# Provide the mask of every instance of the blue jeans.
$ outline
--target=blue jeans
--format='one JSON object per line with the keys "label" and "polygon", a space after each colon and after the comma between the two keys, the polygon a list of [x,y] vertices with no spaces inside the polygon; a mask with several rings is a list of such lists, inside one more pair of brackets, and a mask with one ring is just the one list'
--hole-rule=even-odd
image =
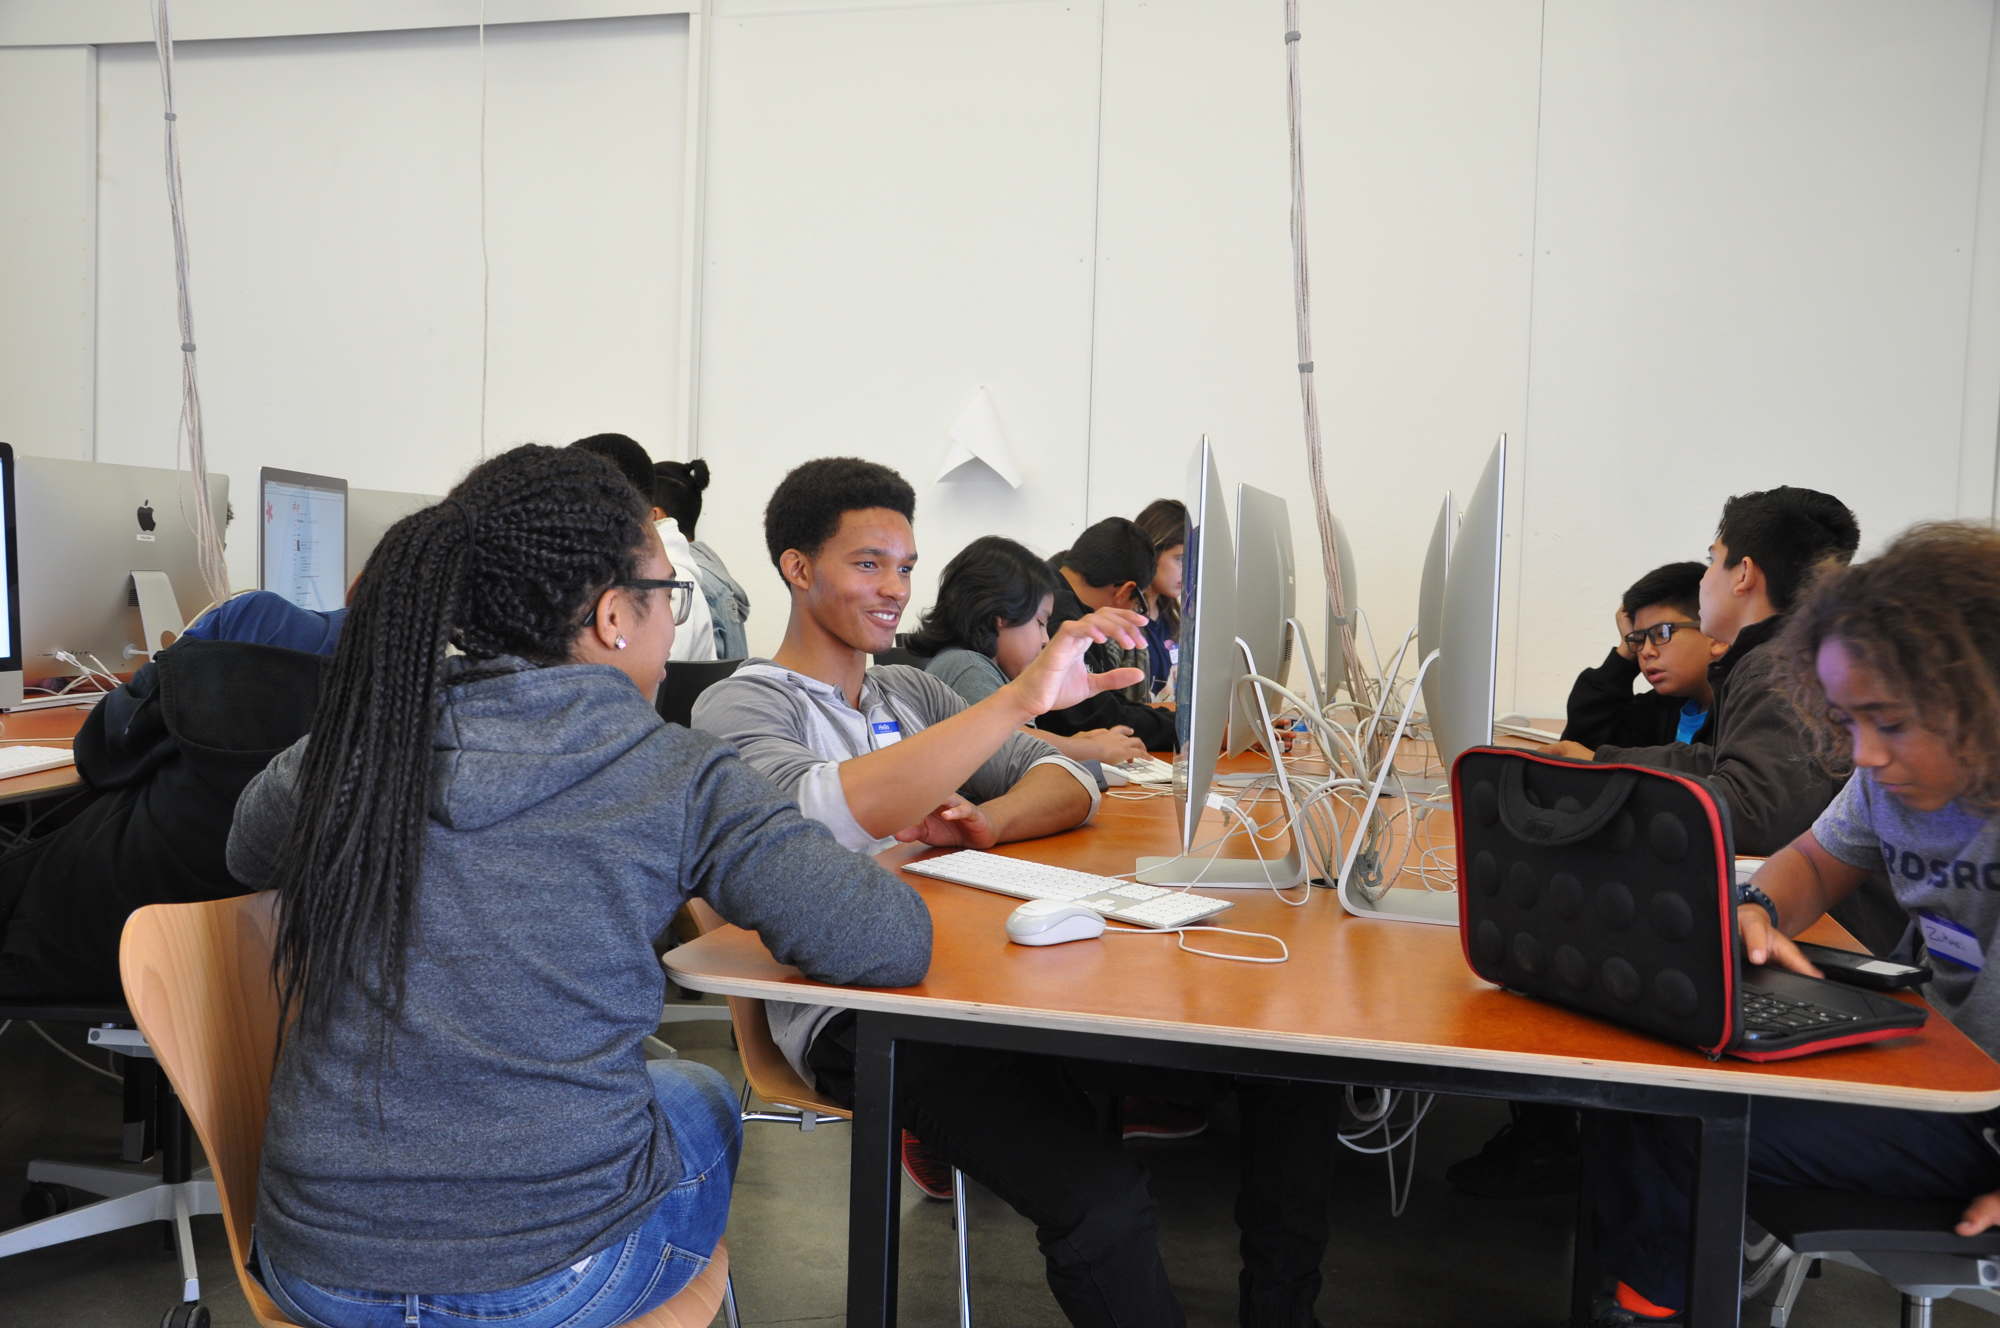
{"label": "blue jeans", "polygon": [[648,1312],[677,1294],[706,1267],[724,1229],[742,1137],[737,1097],[720,1074],[694,1061],[649,1061],[647,1069],[681,1157],[683,1179],[660,1200],[643,1225],[622,1240],[528,1284],[497,1292],[453,1294],[354,1289],[317,1285],[284,1270],[259,1248],[251,1260],[263,1285],[284,1313],[306,1328],[606,1328]]}

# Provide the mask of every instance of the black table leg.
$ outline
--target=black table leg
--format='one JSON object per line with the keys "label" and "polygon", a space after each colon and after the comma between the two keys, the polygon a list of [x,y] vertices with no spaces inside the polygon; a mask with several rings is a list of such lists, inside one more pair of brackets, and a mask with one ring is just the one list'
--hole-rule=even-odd
{"label": "black table leg", "polygon": [[1750,1100],[1747,1096],[1714,1096],[1709,1101],[1713,1109],[1700,1117],[1700,1139],[1692,1212],[1694,1224],[1688,1284],[1690,1291],[1689,1328],[1736,1328],[1740,1321],[1741,1265],[1747,1180]]}
{"label": "black table leg", "polygon": [[897,1044],[888,1017],[859,1011],[856,1032],[855,1101],[851,1155],[847,1321],[851,1328],[888,1327],[896,1322],[900,1204],[899,1132],[895,1109]]}

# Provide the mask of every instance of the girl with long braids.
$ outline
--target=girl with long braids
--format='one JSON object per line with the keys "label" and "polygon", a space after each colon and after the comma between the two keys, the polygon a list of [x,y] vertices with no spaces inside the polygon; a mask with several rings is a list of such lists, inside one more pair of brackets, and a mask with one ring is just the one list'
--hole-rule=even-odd
{"label": "girl with long braids", "polygon": [[741,1136],[734,1096],[719,1073],[683,1060],[645,1061],[640,1043],[656,1026],[665,980],[650,943],[688,896],[699,895],[819,981],[897,986],[918,981],[929,965],[929,916],[915,893],[867,858],[847,852],[715,739],[660,722],[652,703],[693,584],[669,563],[639,496],[610,464],[585,452],[527,445],[480,464],[442,502],[394,525],[364,568],[309,737],[286,751],[243,793],[227,849],[234,875],[281,892],[276,973],[287,1023],[272,1086],[256,1221],[256,1270],[282,1309],[301,1324],[337,1328],[504,1321],[512,1328],[595,1328],[631,1319],[676,1294],[706,1263],[723,1229]]}

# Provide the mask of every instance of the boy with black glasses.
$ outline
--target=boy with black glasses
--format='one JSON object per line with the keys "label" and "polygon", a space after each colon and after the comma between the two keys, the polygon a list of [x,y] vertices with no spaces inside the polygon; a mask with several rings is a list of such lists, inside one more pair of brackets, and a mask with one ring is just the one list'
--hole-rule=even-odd
{"label": "boy with black glasses", "polygon": [[[1671,563],[1649,572],[1626,591],[1617,614],[1618,642],[1600,665],[1580,672],[1568,698],[1563,739],[1593,748],[1608,743],[1624,746],[1698,742],[1708,726],[1713,699],[1709,668],[1729,647],[1700,631],[1699,588],[1704,569],[1700,562]],[[1642,674],[1653,690],[1635,694],[1632,685]]]}

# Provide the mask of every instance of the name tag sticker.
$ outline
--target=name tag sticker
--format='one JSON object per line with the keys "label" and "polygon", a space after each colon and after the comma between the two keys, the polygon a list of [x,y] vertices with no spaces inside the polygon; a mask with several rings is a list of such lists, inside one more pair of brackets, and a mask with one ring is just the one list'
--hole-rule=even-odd
{"label": "name tag sticker", "polygon": [[1932,956],[1974,971],[1983,970],[1984,951],[1976,935],[1965,927],[1926,911],[1917,915],[1927,949]]}
{"label": "name tag sticker", "polygon": [[872,740],[876,750],[899,742],[901,737],[900,725],[898,721],[892,719],[870,723]]}

